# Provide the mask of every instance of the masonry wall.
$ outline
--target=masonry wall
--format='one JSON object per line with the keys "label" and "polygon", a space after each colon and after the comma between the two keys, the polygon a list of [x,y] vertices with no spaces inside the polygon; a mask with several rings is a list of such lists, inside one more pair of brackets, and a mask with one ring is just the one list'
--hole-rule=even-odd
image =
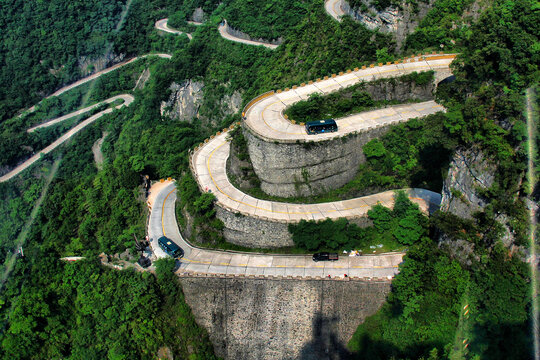
{"label": "masonry wall", "polygon": [[244,128],[244,134],[248,143],[248,150],[254,170],[261,182],[261,189],[269,195],[285,197],[300,196],[307,196],[324,193],[329,190],[339,188],[353,179],[356,174],[358,167],[366,159],[361,149],[366,143],[385,134],[390,129],[390,125],[377,128],[339,138],[316,142],[309,142],[287,143],[266,141],[254,135],[248,130]]}
{"label": "masonry wall", "polygon": [[194,313],[197,323],[207,329],[217,355],[231,360],[316,359],[345,359],[349,354],[345,346],[360,323],[377,311],[384,302],[390,290],[390,281],[295,280],[277,279],[216,278],[180,277],[186,300]]}
{"label": "masonry wall", "polygon": [[277,222],[244,215],[224,209],[216,204],[216,215],[224,224],[223,235],[228,242],[238,245],[254,248],[272,248],[292,246],[294,245],[291,235],[288,230],[288,224],[284,222]]}

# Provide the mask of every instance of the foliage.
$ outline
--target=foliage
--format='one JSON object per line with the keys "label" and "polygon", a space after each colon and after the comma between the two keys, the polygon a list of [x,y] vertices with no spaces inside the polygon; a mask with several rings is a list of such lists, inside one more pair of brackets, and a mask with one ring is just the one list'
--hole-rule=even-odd
{"label": "foliage", "polygon": [[456,48],[459,48],[470,34],[469,28],[471,19],[463,16],[464,11],[473,4],[473,0],[438,0],[422,19],[415,31],[407,36],[405,46],[407,50],[422,50],[430,48],[447,51],[451,51]]}
{"label": "foliage", "polygon": [[[164,268],[158,265],[158,279],[151,274],[107,269],[91,261],[67,264],[62,264],[40,249],[33,249],[41,256],[31,261],[23,261],[16,271],[27,276],[28,282],[10,281],[1,297],[10,308],[8,316],[9,324],[2,336],[1,356],[6,359],[77,358],[153,359],[161,346],[169,346],[174,354],[183,358],[214,359],[212,348],[205,332],[196,326],[193,316],[185,302],[176,277],[170,270],[165,272],[159,270]],[[22,286],[19,291],[15,286]]]}
{"label": "foliage", "polygon": [[177,210],[177,216],[183,218],[182,210],[185,209],[194,219],[192,229],[187,229],[192,233],[191,240],[201,242],[212,245],[222,242],[222,235],[221,231],[224,225],[220,220],[216,218],[216,211],[213,205],[216,199],[212,193],[208,192],[201,193],[196,182],[191,173],[187,173],[182,178],[178,186],[180,201]]}
{"label": "foliage", "polygon": [[309,1],[303,0],[297,0],[293,1],[285,0],[254,0],[250,1],[231,1],[217,14],[228,21],[230,26],[240,30],[248,34],[253,38],[260,38],[270,40],[277,39],[289,33],[305,16],[310,5]]}
{"label": "foliage", "polygon": [[398,191],[396,195],[394,208],[391,210],[381,205],[375,205],[368,213],[369,219],[373,221],[373,227],[361,228],[342,218],[335,221],[328,219],[319,222],[302,220],[297,224],[289,224],[289,230],[296,246],[313,251],[325,249],[338,250],[366,249],[370,246],[383,244],[392,249],[400,245],[411,245],[424,235],[427,227],[427,219],[421,212],[416,204],[412,203],[404,192]]}
{"label": "foliage", "polygon": [[[465,47],[453,66],[457,81],[440,87],[437,96],[449,110],[443,121],[444,127],[461,148],[481,149],[496,166],[495,181],[489,189],[477,190],[487,204],[470,219],[462,219],[450,213],[439,213],[433,218],[434,234],[446,239],[446,246],[439,247],[433,240],[425,239],[410,247],[399,274],[394,281],[389,303],[378,313],[360,326],[349,346],[362,358],[380,359],[393,357],[426,358],[434,349],[444,358],[453,358],[463,339],[470,341],[468,357],[482,359],[530,359],[532,333],[527,320],[530,303],[527,265],[517,256],[513,254],[499,241],[504,229],[498,220],[503,216],[513,219],[509,223],[517,244],[525,244],[524,228],[516,223],[527,223],[523,202],[515,195],[523,192],[521,184],[525,162],[521,150],[522,96],[524,88],[538,81],[538,17],[537,4],[527,0],[510,1],[499,0],[492,3],[471,28],[463,43]],[[381,156],[380,145],[371,145],[372,157]],[[461,251],[456,240],[463,242],[471,250]],[[457,264],[454,254],[462,261]],[[469,311],[465,316],[464,305]]]}

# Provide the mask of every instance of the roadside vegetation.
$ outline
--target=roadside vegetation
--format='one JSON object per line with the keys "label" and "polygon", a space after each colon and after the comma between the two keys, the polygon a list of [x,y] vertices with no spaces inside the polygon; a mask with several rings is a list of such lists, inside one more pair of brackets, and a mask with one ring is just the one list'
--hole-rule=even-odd
{"label": "roadside vegetation", "polygon": [[368,89],[384,91],[387,88],[393,88],[397,86],[409,86],[411,89],[417,87],[430,87],[434,77],[433,71],[419,73],[415,72],[395,78],[383,79],[367,82],[363,82],[326,95],[321,95],[317,92],[310,95],[308,100],[302,100],[292,105],[286,109],[284,113],[291,120],[304,123],[310,121],[321,120],[327,118],[338,118],[357,113],[387,106],[409,102],[417,102],[428,99],[415,97],[411,92],[409,99],[391,99],[396,96],[390,92],[385,95],[388,99],[380,100],[374,100]]}
{"label": "roadside vegetation", "polygon": [[296,246],[313,252],[325,250],[338,251],[344,250],[348,251],[355,250],[360,250],[365,254],[401,250],[418,242],[423,236],[427,235],[428,218],[421,212],[417,205],[411,202],[406,193],[397,191],[393,210],[377,204],[368,211],[368,218],[373,225],[365,227],[361,227],[344,219],[339,219],[335,221],[328,219],[321,221],[308,221],[302,220],[297,224],[290,224],[289,228]]}
{"label": "roadside vegetation", "polygon": [[[263,30],[269,33],[288,27],[283,44],[275,51],[221,40],[215,26],[222,20],[212,14],[219,1],[133,1],[120,30],[115,31],[124,2],[25,2],[12,0],[1,9],[2,30],[0,84],[0,126],[19,110],[31,106],[62,85],[83,76],[78,60],[106,56],[106,49],[129,57],[155,51],[173,53],[173,60],[153,63],[150,80],[131,106],[105,116],[28,171],[0,187],[2,224],[1,247],[3,256],[14,251],[13,244],[38,197],[51,159],[61,159],[60,169],[24,243],[25,258],[18,259],[0,294],[0,357],[7,359],[71,358],[154,359],[159,349],[166,346],[179,358],[212,359],[211,346],[204,332],[195,325],[169,263],[157,266],[156,274],[109,270],[95,263],[98,253],[115,254],[134,247],[133,236],[144,237],[146,216],[140,176],[183,178],[183,194],[192,193],[189,204],[205,226],[213,221],[210,195],[201,194],[189,178],[188,151],[211,134],[239,119],[233,116],[221,117],[217,95],[201,109],[210,121],[177,122],[160,116],[160,102],[168,98],[170,82],[197,78],[205,82],[205,95],[242,93],[244,103],[264,91],[286,87],[396,55],[390,36],[373,32],[346,17],[339,24],[324,13],[322,0],[294,3],[307,10],[294,27],[280,24]],[[368,190],[351,190],[348,196],[404,184],[439,190],[451,155],[456,147],[478,147],[498,165],[496,184],[483,193],[488,203],[484,212],[465,220],[442,213],[431,219],[428,228],[419,217],[411,227],[387,209],[375,208],[373,234],[406,244],[409,249],[386,306],[360,326],[349,346],[360,358],[449,358],[461,342],[454,342],[457,331],[464,330],[470,343],[468,357],[487,359],[529,358],[528,282],[526,269],[519,256],[501,245],[497,216],[512,218],[517,245],[523,240],[527,224],[520,199],[523,168],[522,90],[538,80],[538,14],[531,0],[496,0],[478,24],[463,32],[463,41],[457,41],[454,48],[462,54],[455,65],[456,81],[437,93],[449,112],[402,124],[377,141],[367,144],[368,163],[356,185],[374,179]],[[199,5],[207,14],[207,24],[196,28],[193,41],[155,32],[154,21],[183,10],[187,18]],[[116,73],[118,84],[111,78],[93,90],[94,102],[132,85],[135,78]],[[475,251],[464,262],[438,243],[440,233],[473,246]],[[108,130],[102,149],[105,159],[102,171],[95,168],[90,146]],[[67,255],[85,255],[89,260],[67,265],[57,259]],[[246,24],[257,19],[244,18],[233,25],[253,36],[260,36]],[[409,42],[410,49],[440,45],[427,43],[420,37]],[[279,16],[282,2],[277,2],[263,16]],[[468,327],[460,328],[465,304],[469,304]],[[60,104],[62,111],[80,106],[80,100]],[[21,150],[19,142],[2,150],[2,160],[12,150]],[[232,1],[223,5],[239,8],[246,2]],[[412,230],[399,239],[398,227]],[[308,233],[321,224],[304,224]],[[376,225],[392,227],[391,231],[378,231]],[[21,131],[37,119],[18,125]],[[437,28],[437,20],[421,28]],[[213,226],[201,235],[212,237]],[[2,139],[11,139],[11,133],[2,133]],[[343,224],[322,224],[332,229]],[[50,103],[50,117],[57,105]]]}
{"label": "roadside vegetation", "polygon": [[[480,148],[496,165],[496,177],[493,185],[481,193],[487,203],[482,212],[474,213],[471,219],[463,219],[450,213],[440,212],[431,219],[430,237],[410,247],[395,279],[389,301],[379,312],[365,321],[358,329],[349,346],[361,358],[381,359],[406,357],[413,358],[445,359],[463,355],[475,359],[527,359],[531,357],[532,339],[529,322],[530,310],[529,285],[527,266],[516,252],[510,251],[501,240],[503,229],[498,221],[503,215],[511,219],[510,223],[515,245],[526,245],[527,220],[523,200],[515,194],[524,195],[522,180],[525,171],[524,144],[523,92],[529,86],[538,82],[538,25],[540,20],[533,1],[521,0],[517,1],[496,1],[472,27],[454,67],[455,82],[439,89],[438,97],[449,110],[444,117],[444,126],[460,148]],[[471,247],[469,251],[464,250],[459,244]]]}

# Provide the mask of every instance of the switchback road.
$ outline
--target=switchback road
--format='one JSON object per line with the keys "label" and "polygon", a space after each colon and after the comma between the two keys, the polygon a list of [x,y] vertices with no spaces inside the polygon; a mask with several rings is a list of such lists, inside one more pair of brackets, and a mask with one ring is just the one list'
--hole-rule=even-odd
{"label": "switchback road", "polygon": [[322,278],[330,276],[332,278],[344,278],[346,273],[348,277],[357,278],[391,278],[398,272],[398,265],[402,262],[403,253],[348,257],[343,255],[337,262],[314,262],[310,256],[262,254],[207,250],[192,246],[182,238],[177,225],[175,212],[176,190],[175,183],[171,181],[168,185],[159,187],[157,194],[152,194],[154,198],[149,223],[149,234],[152,250],[159,259],[168,256],[157,246],[157,239],[164,235],[171,239],[184,250],[185,256],[180,259],[180,272],[200,273],[204,274],[253,276],[290,276],[306,278]]}

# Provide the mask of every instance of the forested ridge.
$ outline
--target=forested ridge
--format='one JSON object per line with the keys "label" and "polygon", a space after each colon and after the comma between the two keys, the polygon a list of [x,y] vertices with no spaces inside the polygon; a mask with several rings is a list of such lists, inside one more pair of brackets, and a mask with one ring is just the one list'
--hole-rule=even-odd
{"label": "forested ridge", "polygon": [[[145,87],[134,91],[136,101],[129,107],[108,114],[12,181],[0,184],[2,274],[8,267],[7,261],[50,172],[53,159],[61,162],[42,205],[24,238],[25,257],[17,259],[0,292],[0,353],[3,359],[80,358],[116,359],[155,358],[162,347],[168,347],[177,358],[208,359],[214,355],[206,334],[195,323],[168,262],[159,265],[154,274],[111,270],[96,263],[99,252],[111,254],[134,248],[133,235],[144,237],[146,215],[141,186],[141,174],[156,179],[170,176],[181,180],[179,187],[202,226],[202,234],[213,241],[220,241],[210,198],[199,193],[189,173],[188,151],[207,137],[240,118],[236,116],[220,117],[220,97],[239,90],[245,103],[265,91],[282,88],[372,62],[400,58],[389,35],[371,31],[347,17],[340,24],[325,14],[322,0],[310,2],[267,1],[207,1],[133,0],[121,27],[116,29],[126,2],[21,2],[13,0],[0,5],[1,42],[0,47],[0,110],[3,162],[19,160],[16,149],[29,143],[19,136],[28,126],[81,106],[87,90],[90,103],[130,89],[144,67],[150,69],[151,77]],[[359,230],[347,223],[303,223],[297,231],[298,246],[336,249],[345,246],[359,246],[358,234],[410,246],[386,306],[360,326],[348,347],[361,359],[445,359],[456,355],[456,339],[466,337],[470,343],[468,357],[480,359],[526,359],[530,358],[529,283],[526,265],[500,242],[499,213],[511,219],[516,246],[525,244],[527,223],[523,201],[524,146],[523,90],[539,81],[538,7],[532,0],[496,0],[472,27],[466,20],[454,45],[452,33],[442,40],[461,54],[454,63],[455,82],[439,89],[436,97],[447,107],[449,112],[399,125],[382,138],[366,145],[367,163],[354,183],[341,191],[348,196],[362,191],[417,184],[439,190],[455,149],[482,149],[497,167],[495,184],[484,192],[488,207],[468,220],[443,212],[427,220],[404,200],[402,211],[375,207],[370,215],[375,223],[373,229]],[[12,115],[82,75],[79,63],[83,57],[97,58],[111,54],[129,57],[153,51],[173,53],[173,59],[146,62],[116,72],[92,85],[44,103],[35,116],[16,120]],[[160,103],[170,95],[169,84],[195,78],[204,82],[205,102],[200,111],[211,121],[178,122],[160,115]],[[439,6],[449,9],[442,21],[432,13],[409,38],[405,52],[438,46],[431,36],[445,26],[448,34],[464,9],[460,1],[441,1]],[[189,21],[196,7],[203,7],[206,23],[196,28],[191,42],[181,36],[158,34],[153,27],[156,20],[172,15]],[[230,42],[219,37],[217,26],[223,18],[252,37],[283,38],[283,44],[274,51]],[[441,234],[474,245],[474,253],[465,261],[438,244]],[[91,146],[106,130],[108,134],[102,148],[106,160],[101,171],[94,166]],[[309,234],[335,233],[337,229],[347,236],[330,238],[327,244]],[[87,261],[68,265],[57,259],[71,255],[87,256]],[[470,317],[463,323],[463,305],[470,305]],[[265,8],[252,17],[242,16],[260,7]]]}

